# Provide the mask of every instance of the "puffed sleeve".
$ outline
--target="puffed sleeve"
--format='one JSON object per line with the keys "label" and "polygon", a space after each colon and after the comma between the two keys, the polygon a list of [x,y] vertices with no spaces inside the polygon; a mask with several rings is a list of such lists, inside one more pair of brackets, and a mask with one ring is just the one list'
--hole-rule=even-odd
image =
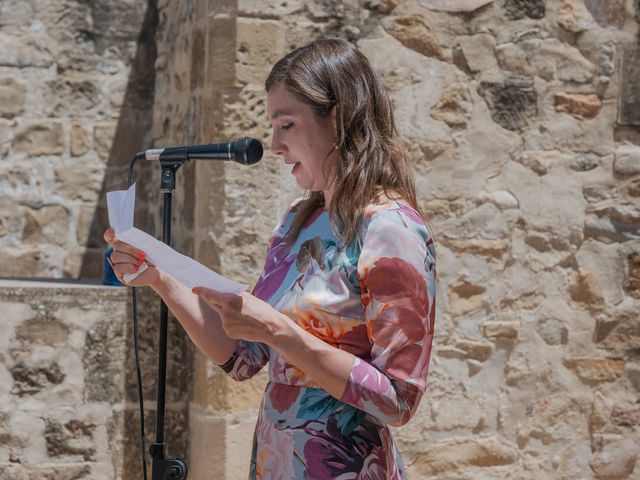
{"label": "puffed sleeve", "polygon": [[428,229],[419,215],[412,209],[402,206],[398,208],[376,211],[371,214],[364,236],[357,269],[371,350],[370,359],[356,358],[341,400],[370,414],[384,423],[397,426],[406,423],[415,412],[427,385],[427,375],[434,331],[435,311],[435,249]]}

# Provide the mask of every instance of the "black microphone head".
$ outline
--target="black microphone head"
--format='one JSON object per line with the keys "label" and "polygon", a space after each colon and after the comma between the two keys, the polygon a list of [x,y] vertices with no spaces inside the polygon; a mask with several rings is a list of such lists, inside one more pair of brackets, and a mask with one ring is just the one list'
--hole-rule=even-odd
{"label": "black microphone head", "polygon": [[244,137],[232,142],[231,149],[235,161],[245,165],[251,165],[257,163],[262,158],[263,152],[263,147],[260,141],[254,138],[248,137]]}

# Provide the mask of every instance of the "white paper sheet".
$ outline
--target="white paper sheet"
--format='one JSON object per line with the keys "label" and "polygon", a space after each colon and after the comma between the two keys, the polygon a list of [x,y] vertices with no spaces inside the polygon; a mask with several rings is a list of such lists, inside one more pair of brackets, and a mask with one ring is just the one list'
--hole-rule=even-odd
{"label": "white paper sheet", "polygon": [[[109,222],[115,233],[118,240],[128,243],[145,252],[149,261],[189,288],[200,286],[213,289],[217,291],[236,294],[246,290],[247,285],[235,282],[224,277],[213,271],[189,257],[179,253],[167,245],[141,230],[134,227],[133,222],[135,202],[135,183],[127,190],[107,192],[107,202]],[[142,272],[129,275],[125,275],[125,280],[130,281]]]}

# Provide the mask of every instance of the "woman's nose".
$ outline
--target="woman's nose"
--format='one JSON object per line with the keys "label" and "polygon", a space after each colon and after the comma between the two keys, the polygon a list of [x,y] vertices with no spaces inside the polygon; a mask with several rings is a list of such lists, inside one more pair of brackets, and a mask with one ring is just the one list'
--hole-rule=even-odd
{"label": "woman's nose", "polygon": [[281,141],[280,137],[277,133],[273,133],[272,137],[271,148],[272,153],[276,155],[282,155],[284,152],[285,148]]}

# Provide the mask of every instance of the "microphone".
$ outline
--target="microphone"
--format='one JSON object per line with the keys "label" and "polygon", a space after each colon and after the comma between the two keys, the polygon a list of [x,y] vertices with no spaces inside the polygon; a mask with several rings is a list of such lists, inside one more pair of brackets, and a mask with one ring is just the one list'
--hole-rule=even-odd
{"label": "microphone", "polygon": [[257,163],[261,158],[263,154],[263,148],[261,142],[256,139],[249,137],[244,137],[231,142],[215,144],[183,146],[153,149],[145,150],[137,153],[135,158],[157,161],[219,160],[232,160],[245,165],[251,165]]}

